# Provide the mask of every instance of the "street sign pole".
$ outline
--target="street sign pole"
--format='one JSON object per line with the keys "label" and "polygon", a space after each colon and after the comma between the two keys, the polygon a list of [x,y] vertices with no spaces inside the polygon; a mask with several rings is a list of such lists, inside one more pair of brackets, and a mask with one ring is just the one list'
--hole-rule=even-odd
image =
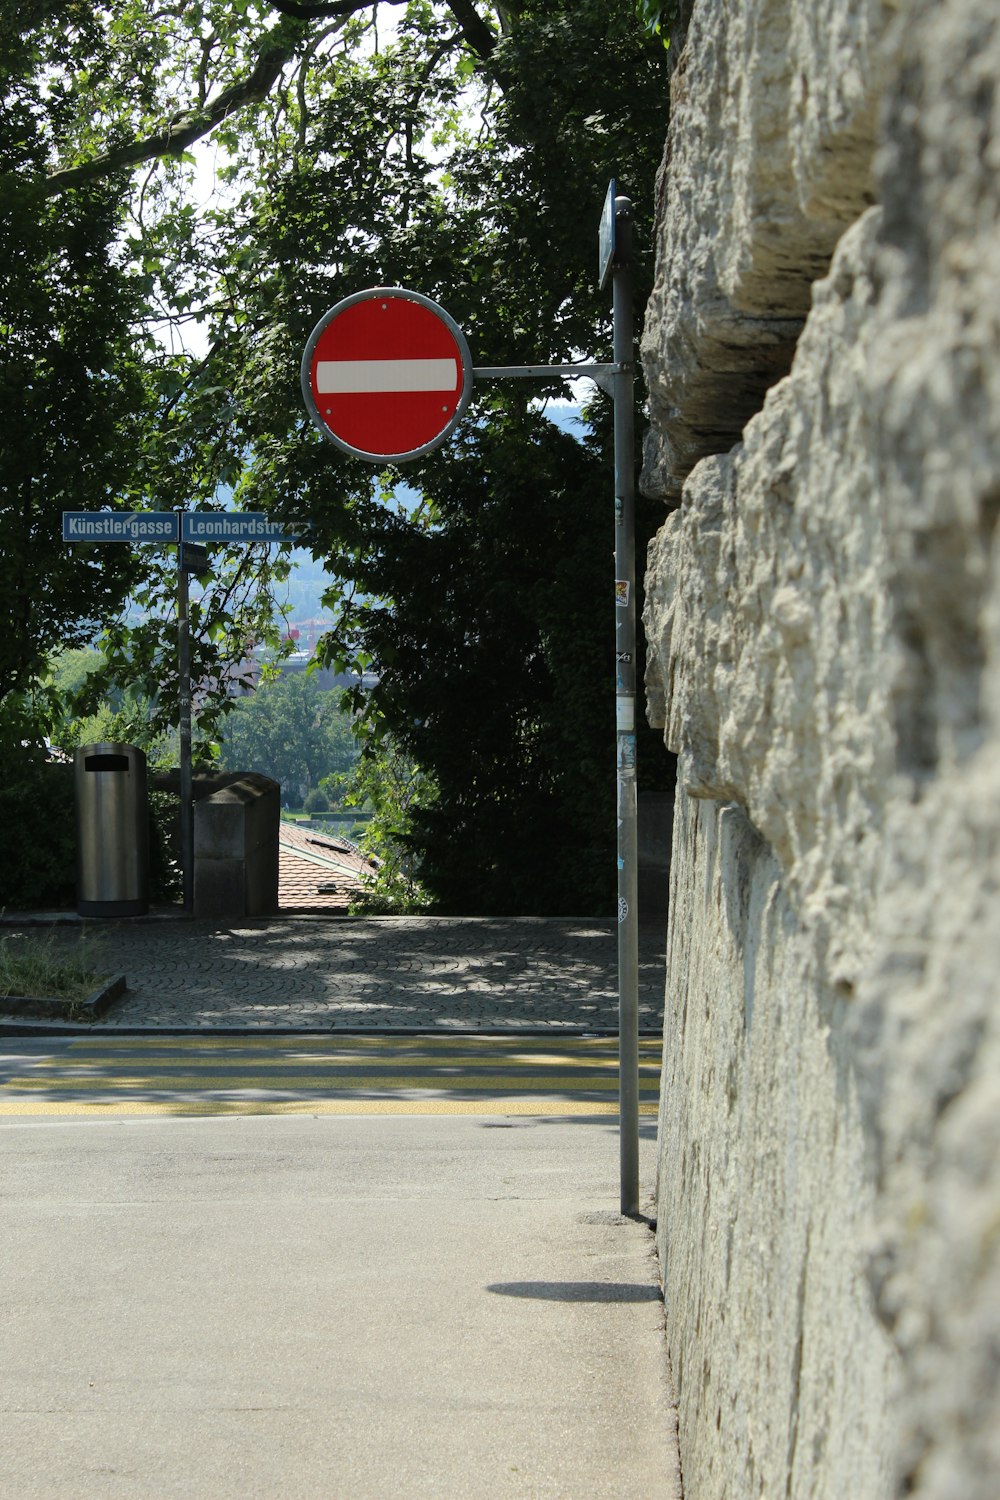
{"label": "street sign pole", "polygon": [[620,1190],[622,1214],[636,1216],[639,1211],[638,1125],[639,1113],[638,1064],[638,954],[636,704],[635,472],[633,399],[634,369],[631,250],[632,205],[628,197],[614,197],[613,322],[614,402],[615,521],[617,808],[619,1035]]}
{"label": "street sign pole", "polygon": [[193,874],[194,870],[194,830],[190,648],[188,572],[184,564],[184,542],[181,538],[182,517],[178,516],[178,567],[177,571],[178,601],[177,622],[178,630],[180,818],[180,845],[184,907],[190,915],[194,908]]}
{"label": "street sign pole", "polygon": [[636,694],[635,485],[634,421],[634,349],[632,271],[632,203],[610,183],[599,230],[599,284],[603,288],[611,276],[613,304],[613,361],[609,364],[475,368],[473,376],[515,378],[546,377],[558,374],[589,378],[611,394],[614,406],[616,667],[617,923],[618,943],[620,1197],[621,1214],[635,1217],[639,1212],[639,1168],[637,795],[635,710]]}

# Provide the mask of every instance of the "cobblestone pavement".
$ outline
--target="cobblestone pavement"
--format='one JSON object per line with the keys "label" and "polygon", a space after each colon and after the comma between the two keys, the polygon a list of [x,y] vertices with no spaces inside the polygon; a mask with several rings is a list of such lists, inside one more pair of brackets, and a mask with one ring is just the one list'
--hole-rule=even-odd
{"label": "cobblestone pavement", "polygon": [[[101,970],[126,976],[127,991],[88,1031],[127,1029],[339,1031],[421,1029],[617,1031],[617,934],[613,922],[534,918],[339,918],[286,916],[274,920],[223,925],[198,921],[114,922],[100,927]],[[661,1031],[663,1011],[663,938],[659,931],[640,929],[639,1024],[643,1032]],[[74,943],[79,934],[71,928],[57,927],[51,930],[55,943]]]}

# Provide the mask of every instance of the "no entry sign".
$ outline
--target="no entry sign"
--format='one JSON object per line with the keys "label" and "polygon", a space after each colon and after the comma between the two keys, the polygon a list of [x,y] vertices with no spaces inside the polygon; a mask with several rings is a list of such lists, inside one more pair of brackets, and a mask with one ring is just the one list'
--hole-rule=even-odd
{"label": "no entry sign", "polygon": [[426,454],[439,445],[460,421],[470,398],[473,380],[472,359],[465,339],[457,324],[440,306],[421,294],[401,288],[373,288],[344,299],[326,314],[311,334],[302,362],[302,390],[309,413],[321,432],[349,454],[378,462],[401,462]]}

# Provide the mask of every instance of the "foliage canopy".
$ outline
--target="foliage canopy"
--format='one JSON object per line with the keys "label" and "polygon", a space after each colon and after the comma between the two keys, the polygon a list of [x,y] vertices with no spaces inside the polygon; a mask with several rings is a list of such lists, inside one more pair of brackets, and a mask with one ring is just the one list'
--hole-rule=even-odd
{"label": "foliage canopy", "polygon": [[315,677],[299,671],[262,684],[256,691],[239,699],[225,721],[220,759],[223,769],[234,771],[252,769],[281,782],[283,802],[300,808],[310,792],[327,778],[348,773],[358,755],[349,715],[342,710],[338,691],[318,689]]}
{"label": "foliage canopy", "polygon": [[[666,106],[666,51],[638,19],[632,0],[398,0],[376,6],[363,0],[192,0],[165,4],[31,1],[0,32],[0,61],[27,102],[0,118],[9,143],[5,171],[24,175],[24,199],[9,233],[27,284],[8,303],[39,346],[55,315],[87,345],[74,357],[94,422],[70,443],[65,477],[42,486],[49,540],[59,508],[239,505],[303,526],[313,555],[333,560],[344,585],[328,601],[337,617],[325,658],[376,674],[377,686],[354,703],[372,764],[390,743],[421,767],[428,790],[396,829],[438,905],[465,910],[607,910],[613,889],[611,516],[608,402],[595,398],[592,435],[578,443],[537,412],[537,398],[566,394],[562,383],[482,382],[456,441],[406,469],[419,504],[393,502],[395,480],[331,450],[307,422],[297,385],[300,353],[313,324],[338,298],[367,285],[410,285],[439,300],[464,328],[478,364],[551,363],[610,356],[609,300],[595,288],[597,216],[611,175],[634,196],[637,245],[648,243]],[[265,628],[267,571],[281,561],[235,556],[221,560],[198,617],[201,672],[218,677]],[[110,659],[160,705],[171,682],[163,631],[173,565],[155,554],[142,559],[139,592],[148,618],[111,629]],[[75,555],[69,571],[89,570],[84,605],[63,582],[51,593],[63,645],[79,640],[135,586],[134,562],[97,547]],[[62,451],[54,412],[66,366],[53,359],[46,422],[46,477]],[[14,453],[22,490],[38,487],[39,463],[0,430],[0,456]],[[190,155],[199,140],[212,143],[216,193],[205,195],[205,155]],[[51,634],[24,627],[43,655],[60,636]],[[635,302],[645,304],[649,268],[639,261]],[[25,314],[33,287],[41,313],[36,327]],[[54,547],[41,568],[61,577]],[[12,681],[38,669],[37,652]],[[9,562],[13,579],[29,541]]]}

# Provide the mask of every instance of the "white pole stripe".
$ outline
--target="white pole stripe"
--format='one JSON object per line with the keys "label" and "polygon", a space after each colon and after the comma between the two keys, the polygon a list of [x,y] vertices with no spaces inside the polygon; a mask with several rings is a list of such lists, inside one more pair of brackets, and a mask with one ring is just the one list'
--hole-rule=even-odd
{"label": "white pole stripe", "polygon": [[317,392],[322,395],[424,391],[455,392],[458,382],[457,360],[449,358],[430,359],[318,361],[316,367]]}

